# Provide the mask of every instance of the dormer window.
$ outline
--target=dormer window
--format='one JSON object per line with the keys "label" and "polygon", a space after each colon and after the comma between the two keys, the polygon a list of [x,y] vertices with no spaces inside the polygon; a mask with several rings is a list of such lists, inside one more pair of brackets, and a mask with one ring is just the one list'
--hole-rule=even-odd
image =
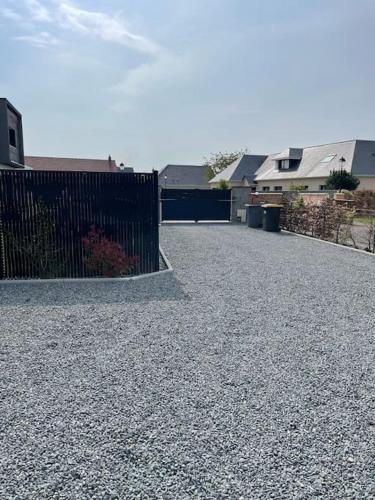
{"label": "dormer window", "polygon": [[289,168],[289,161],[290,160],[287,159],[279,161],[279,169],[284,170],[290,169]]}
{"label": "dormer window", "polygon": [[274,156],[275,166],[278,170],[285,170],[296,169],[298,168],[302,158],[303,152],[302,148],[289,148]]}
{"label": "dormer window", "polygon": [[296,168],[298,168],[299,164],[300,164],[300,160],[296,159],[283,159],[281,160],[277,160],[276,163],[278,170],[288,170]]}

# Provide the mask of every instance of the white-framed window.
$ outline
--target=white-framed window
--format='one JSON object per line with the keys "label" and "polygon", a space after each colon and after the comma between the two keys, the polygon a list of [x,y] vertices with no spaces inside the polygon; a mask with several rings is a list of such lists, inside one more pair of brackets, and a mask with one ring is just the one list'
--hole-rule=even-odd
{"label": "white-framed window", "polygon": [[282,191],[282,186],[274,186],[274,191]]}
{"label": "white-framed window", "polygon": [[270,191],[270,187],[268,186],[263,186],[262,188],[262,192],[263,191],[265,192]]}
{"label": "white-framed window", "polygon": [[319,190],[323,191],[327,189],[327,187],[324,183],[324,185],[319,185]]}
{"label": "white-framed window", "polygon": [[289,160],[281,160],[279,165],[281,166],[279,167],[281,170],[285,170],[289,169]]}

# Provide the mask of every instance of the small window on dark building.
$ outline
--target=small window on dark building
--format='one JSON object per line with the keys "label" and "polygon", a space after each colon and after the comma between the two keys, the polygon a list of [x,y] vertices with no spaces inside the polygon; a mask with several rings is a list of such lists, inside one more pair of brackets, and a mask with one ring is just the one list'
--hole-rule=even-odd
{"label": "small window on dark building", "polygon": [[256,192],[256,187],[254,186],[251,187],[251,192]]}
{"label": "small window on dark building", "polygon": [[263,186],[262,190],[265,191],[270,191],[270,187],[268,186]]}
{"label": "small window on dark building", "polygon": [[274,191],[282,191],[282,186],[274,186]]}
{"label": "small window on dark building", "polygon": [[9,128],[9,142],[10,146],[16,147],[16,133],[15,129],[11,128]]}

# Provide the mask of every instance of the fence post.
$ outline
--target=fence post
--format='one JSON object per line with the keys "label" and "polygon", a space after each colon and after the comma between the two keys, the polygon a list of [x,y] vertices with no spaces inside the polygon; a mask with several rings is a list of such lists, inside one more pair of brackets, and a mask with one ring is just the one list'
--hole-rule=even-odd
{"label": "fence post", "polygon": [[159,191],[158,176],[158,171],[153,170],[153,208],[152,213],[155,214],[155,219],[153,223],[154,238],[153,239],[154,244],[153,255],[153,261],[154,259],[153,265],[154,271],[159,271],[159,233],[160,211]]}
{"label": "fence post", "polygon": [[0,172],[0,279],[4,279],[6,270],[5,267],[5,262],[4,241],[3,225],[2,221],[3,201],[3,179],[1,171]]}

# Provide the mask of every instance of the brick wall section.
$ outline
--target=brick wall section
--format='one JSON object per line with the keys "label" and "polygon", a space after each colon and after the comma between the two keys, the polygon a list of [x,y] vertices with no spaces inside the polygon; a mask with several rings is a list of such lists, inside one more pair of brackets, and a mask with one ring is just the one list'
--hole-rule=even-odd
{"label": "brick wall section", "polygon": [[260,194],[251,193],[249,199],[249,203],[252,204],[257,204],[270,203],[279,204],[283,202],[283,193],[258,193]]}
{"label": "brick wall section", "polygon": [[329,193],[302,193],[303,198],[306,204],[309,204],[318,205],[325,201],[327,198],[331,196]]}
{"label": "brick wall section", "polygon": [[[291,195],[291,192],[276,192],[272,193],[258,193],[260,194],[251,193],[249,199],[249,204],[258,204],[269,203],[282,204],[285,198]],[[300,195],[305,199],[305,203],[314,204],[320,204],[328,197],[332,196],[330,192],[314,193],[301,192]]]}

